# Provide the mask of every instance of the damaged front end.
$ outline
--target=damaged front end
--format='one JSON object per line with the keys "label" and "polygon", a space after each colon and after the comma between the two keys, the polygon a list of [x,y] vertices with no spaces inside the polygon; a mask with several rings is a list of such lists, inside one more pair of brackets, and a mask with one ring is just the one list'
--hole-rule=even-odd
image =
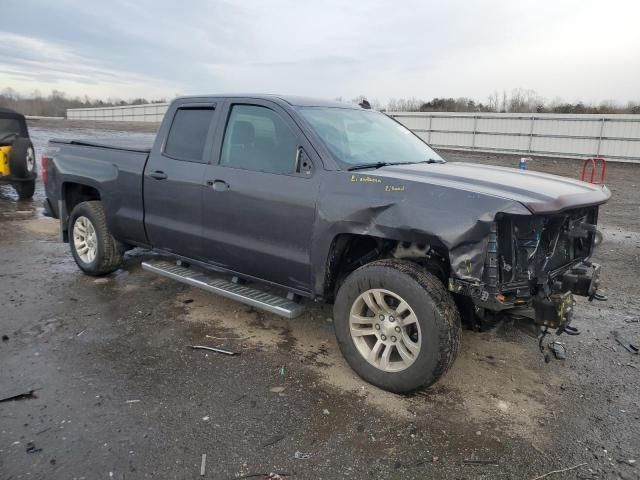
{"label": "damaged front end", "polygon": [[587,207],[569,210],[561,213],[541,215],[522,215],[498,214],[491,226],[482,283],[477,283],[451,278],[449,286],[451,291],[472,298],[476,315],[490,323],[500,312],[530,318],[546,332],[553,328],[559,333],[577,334],[577,330],[570,326],[575,302],[574,295],[588,297],[590,301],[606,299],[598,293],[600,266],[589,261],[594,248],[601,240],[601,235],[596,228],[598,207]]}

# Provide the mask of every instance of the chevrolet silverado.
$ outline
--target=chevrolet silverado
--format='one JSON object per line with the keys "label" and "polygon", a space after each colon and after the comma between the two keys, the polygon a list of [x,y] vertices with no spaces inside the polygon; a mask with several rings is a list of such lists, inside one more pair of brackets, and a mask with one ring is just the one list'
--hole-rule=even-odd
{"label": "chevrolet silverado", "polygon": [[60,219],[61,233],[80,269],[90,275],[105,275],[119,268],[126,250],[136,247],[155,250],[165,259],[145,261],[142,268],[290,318],[302,313],[305,301],[333,303],[335,331],[340,349],[351,367],[364,379],[391,392],[408,392],[435,383],[451,366],[461,345],[461,323],[486,326],[507,314],[527,318],[542,332],[577,333],[571,323],[575,294],[598,300],[599,266],[589,260],[600,235],[596,228],[599,206],[610,198],[608,187],[536,172],[468,163],[447,162],[417,135],[385,114],[337,102],[267,95],[183,97],[172,101],[152,145],[97,140],[51,140],[41,159],[48,214]]}

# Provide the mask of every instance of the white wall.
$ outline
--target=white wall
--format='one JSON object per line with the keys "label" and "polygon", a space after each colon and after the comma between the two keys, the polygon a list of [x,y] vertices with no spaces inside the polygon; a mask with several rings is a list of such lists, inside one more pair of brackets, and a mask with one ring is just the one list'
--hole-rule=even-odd
{"label": "white wall", "polygon": [[422,113],[392,112],[390,115],[415,132],[434,147],[447,149],[512,153],[528,155],[543,155],[569,157],[602,156],[606,158],[640,161],[640,115],[578,115],[566,114],[452,113],[444,112]]}
{"label": "white wall", "polygon": [[156,104],[151,104],[128,106],[87,108],[67,109],[67,119],[78,120],[103,121],[119,121],[142,122],[151,122],[160,123],[168,107],[169,103],[158,103]]}

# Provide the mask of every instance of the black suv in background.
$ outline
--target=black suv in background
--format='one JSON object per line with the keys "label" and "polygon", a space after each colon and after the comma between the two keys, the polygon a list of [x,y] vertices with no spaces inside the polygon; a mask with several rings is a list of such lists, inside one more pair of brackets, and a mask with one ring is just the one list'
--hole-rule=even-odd
{"label": "black suv in background", "polygon": [[20,199],[29,199],[34,195],[36,178],[35,152],[29,136],[25,117],[21,114],[9,109],[0,108],[0,182],[9,183],[14,187]]}

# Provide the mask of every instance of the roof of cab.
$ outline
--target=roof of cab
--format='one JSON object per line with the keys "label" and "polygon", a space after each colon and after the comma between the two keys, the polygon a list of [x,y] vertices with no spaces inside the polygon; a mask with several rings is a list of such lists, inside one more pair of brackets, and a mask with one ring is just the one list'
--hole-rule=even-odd
{"label": "roof of cab", "polygon": [[332,100],[314,98],[308,97],[287,95],[265,94],[254,94],[246,93],[244,94],[224,94],[202,95],[194,95],[179,97],[179,99],[190,98],[249,98],[263,100],[268,100],[284,102],[292,106],[301,107],[327,107],[353,109],[362,109],[358,105]]}
{"label": "roof of cab", "polygon": [[24,120],[24,115],[11,109],[5,108],[0,108],[0,118],[13,118],[20,119]]}

